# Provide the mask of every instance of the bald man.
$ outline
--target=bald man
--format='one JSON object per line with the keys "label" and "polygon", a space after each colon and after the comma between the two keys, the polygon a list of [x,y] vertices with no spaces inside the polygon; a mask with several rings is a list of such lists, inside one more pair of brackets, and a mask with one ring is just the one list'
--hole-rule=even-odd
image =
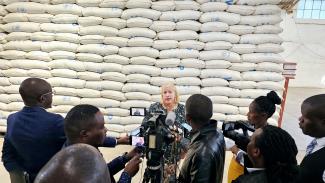
{"label": "bald man", "polygon": [[302,161],[300,165],[300,170],[299,183],[304,183],[308,182],[317,183],[325,183],[325,94],[321,94],[319,95],[311,96],[304,101],[301,106],[301,116],[299,119],[299,125],[302,130],[304,134],[314,138],[307,147],[306,151],[306,155]]}
{"label": "bald man", "polygon": [[[35,78],[28,78],[22,82],[19,91],[25,105],[22,110],[10,115],[7,120],[7,132],[4,141],[2,153],[2,158],[5,168],[10,174],[12,183],[23,182],[21,172],[26,172],[28,176],[27,180],[33,182],[40,169],[49,161],[51,157],[61,149],[66,139],[63,126],[64,118],[57,114],[47,112],[46,109],[51,107],[52,103],[52,97],[53,93],[51,85],[43,79]],[[106,137],[103,146],[106,147],[114,147],[116,144],[116,138]]]}
{"label": "bald man", "polygon": [[108,169],[107,169],[105,161],[98,150],[91,146],[86,144],[75,144],[63,149],[54,156],[40,171],[36,178],[34,183],[111,183],[110,176]]}

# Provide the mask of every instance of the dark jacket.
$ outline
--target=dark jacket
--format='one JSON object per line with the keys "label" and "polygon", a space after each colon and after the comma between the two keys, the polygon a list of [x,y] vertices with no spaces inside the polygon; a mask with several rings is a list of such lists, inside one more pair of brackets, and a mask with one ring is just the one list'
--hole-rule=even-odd
{"label": "dark jacket", "polygon": [[[64,133],[64,118],[57,114],[47,112],[44,108],[38,107],[24,107],[23,109],[9,116],[7,120],[7,132],[4,139],[4,143],[2,153],[2,160],[7,171],[9,172],[17,170],[21,171],[25,171],[29,174],[31,183],[33,181],[39,171],[50,159],[55,154],[59,151],[66,140],[66,137]],[[106,137],[103,147],[114,147],[116,144],[116,138]]]}
{"label": "dark jacket", "polygon": [[265,171],[261,170],[262,171],[255,171],[251,173],[242,175],[237,178],[236,180],[232,181],[232,183],[268,183],[267,178]]}
{"label": "dark jacket", "polygon": [[225,142],[222,133],[217,130],[216,126],[217,122],[212,119],[209,124],[205,126],[198,131],[193,134],[191,141],[191,143],[180,172],[179,181],[183,183],[222,183],[224,166],[225,158]]}

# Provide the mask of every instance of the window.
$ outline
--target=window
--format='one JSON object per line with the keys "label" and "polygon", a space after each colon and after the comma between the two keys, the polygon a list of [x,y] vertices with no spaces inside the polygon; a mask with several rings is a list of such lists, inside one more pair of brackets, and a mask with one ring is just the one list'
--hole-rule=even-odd
{"label": "window", "polygon": [[300,0],[298,4],[296,17],[299,19],[325,19],[325,0]]}

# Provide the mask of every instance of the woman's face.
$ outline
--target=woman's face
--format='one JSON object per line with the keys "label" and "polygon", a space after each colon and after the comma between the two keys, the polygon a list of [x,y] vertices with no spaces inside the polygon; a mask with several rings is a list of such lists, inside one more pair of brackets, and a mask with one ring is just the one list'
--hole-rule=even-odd
{"label": "woman's face", "polygon": [[267,116],[263,113],[259,113],[261,112],[256,111],[257,104],[254,102],[252,102],[249,106],[249,112],[247,113],[247,117],[250,124],[255,125],[259,124],[263,122],[266,122],[265,116]]}
{"label": "woman's face", "polygon": [[176,94],[173,88],[171,87],[164,87],[162,93],[163,104],[166,105],[175,104],[176,100]]}

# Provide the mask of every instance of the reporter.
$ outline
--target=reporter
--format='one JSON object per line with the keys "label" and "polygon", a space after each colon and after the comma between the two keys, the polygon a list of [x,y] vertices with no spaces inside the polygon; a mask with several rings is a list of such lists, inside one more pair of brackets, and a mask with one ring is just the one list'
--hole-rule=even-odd
{"label": "reporter", "polygon": [[[249,123],[254,126],[255,129],[260,129],[258,128],[264,127],[268,125],[267,120],[275,113],[276,109],[276,105],[277,105],[281,104],[281,100],[277,93],[273,91],[271,91],[265,96],[260,96],[253,100],[253,101],[249,106],[249,110],[247,114],[247,118]],[[246,149],[241,150],[235,145],[230,148],[231,152],[234,154],[234,158],[231,163],[229,168],[228,175],[228,183],[229,183],[243,173],[244,169],[246,171],[245,167],[251,167],[252,165],[244,151],[246,151]]]}

